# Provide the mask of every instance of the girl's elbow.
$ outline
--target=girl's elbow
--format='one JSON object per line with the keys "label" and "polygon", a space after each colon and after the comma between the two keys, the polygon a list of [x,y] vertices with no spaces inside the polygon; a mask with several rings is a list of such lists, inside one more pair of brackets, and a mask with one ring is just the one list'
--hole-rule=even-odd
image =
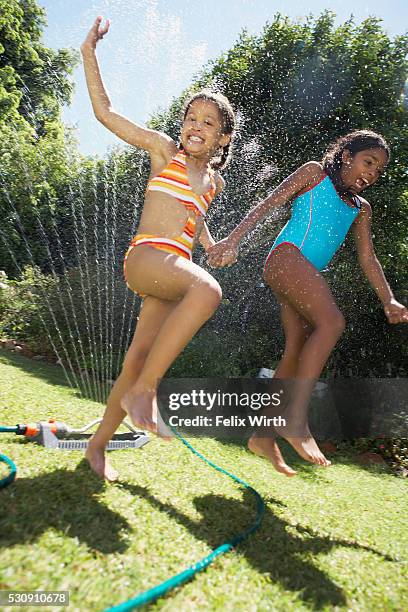
{"label": "girl's elbow", "polygon": [[103,109],[98,109],[94,110],[94,114],[96,119],[103,125],[109,129],[111,129],[112,122],[110,121],[111,113],[110,109],[101,108]]}

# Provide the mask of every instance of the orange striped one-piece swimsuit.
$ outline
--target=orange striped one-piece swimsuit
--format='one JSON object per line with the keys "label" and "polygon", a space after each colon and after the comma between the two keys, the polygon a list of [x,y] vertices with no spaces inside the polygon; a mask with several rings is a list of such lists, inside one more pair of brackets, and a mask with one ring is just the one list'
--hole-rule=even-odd
{"label": "orange striped one-piece swimsuit", "polygon": [[188,218],[181,234],[173,239],[150,234],[137,234],[132,240],[126,253],[124,263],[124,270],[126,279],[126,261],[129,254],[134,247],[141,245],[147,245],[163,251],[183,257],[191,260],[194,236],[196,225],[196,216],[204,217],[215,195],[216,189],[213,177],[211,177],[212,188],[200,196],[193,191],[188,179],[185,153],[181,150],[171,159],[169,163],[160,174],[149,180],[146,192],[155,191],[165,193],[177,199],[186,209],[192,213]]}

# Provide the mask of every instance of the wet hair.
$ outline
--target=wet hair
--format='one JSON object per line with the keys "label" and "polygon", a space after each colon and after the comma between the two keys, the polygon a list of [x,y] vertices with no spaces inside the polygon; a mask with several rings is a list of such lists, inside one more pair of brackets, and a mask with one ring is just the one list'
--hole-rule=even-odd
{"label": "wet hair", "polygon": [[354,195],[346,189],[340,175],[342,166],[344,162],[342,157],[345,150],[349,151],[352,158],[359,152],[372,149],[381,149],[387,154],[387,164],[390,158],[390,149],[385,139],[381,135],[369,130],[357,130],[341,137],[330,146],[326,152],[322,161],[323,169],[332,181],[337,191],[354,199]]}
{"label": "wet hair", "polygon": [[221,93],[212,91],[208,89],[204,89],[194,94],[185,102],[183,114],[183,121],[184,121],[192,103],[197,100],[203,100],[213,102],[217,107],[220,115],[222,132],[223,135],[231,135],[231,139],[227,144],[222,147],[222,151],[220,155],[211,159],[210,162],[210,166],[215,170],[224,169],[230,160],[231,152],[231,142],[235,127],[235,113],[228,99]]}

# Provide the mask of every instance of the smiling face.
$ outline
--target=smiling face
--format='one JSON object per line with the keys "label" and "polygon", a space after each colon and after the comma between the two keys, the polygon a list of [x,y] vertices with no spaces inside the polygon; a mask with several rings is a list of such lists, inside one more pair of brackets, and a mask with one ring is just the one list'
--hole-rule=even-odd
{"label": "smiling face", "polygon": [[213,102],[202,98],[198,98],[192,102],[189,106],[184,119],[181,132],[181,143],[185,151],[195,157],[211,157],[221,147],[225,146],[230,141],[230,136],[223,133],[223,129],[220,112],[217,105]]}
{"label": "smiling face", "polygon": [[356,152],[353,157],[348,149],[344,150],[342,156],[343,163],[341,168],[340,175],[342,181],[347,190],[353,193],[360,193],[365,189],[377,181],[381,173],[385,168],[388,162],[388,156],[385,150],[381,148],[374,148]]}

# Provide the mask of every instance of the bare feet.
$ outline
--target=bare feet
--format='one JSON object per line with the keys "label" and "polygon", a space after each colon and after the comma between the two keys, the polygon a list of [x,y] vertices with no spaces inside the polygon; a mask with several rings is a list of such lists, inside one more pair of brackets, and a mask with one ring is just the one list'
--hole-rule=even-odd
{"label": "bare feet", "polygon": [[109,461],[105,455],[105,450],[99,447],[95,448],[92,444],[88,444],[88,446],[85,453],[85,457],[89,464],[92,470],[97,474],[110,482],[116,481],[119,477],[118,473],[111,465]]}
{"label": "bare feet", "polygon": [[129,416],[135,426],[157,435],[166,440],[172,440],[171,432],[166,426],[160,416],[157,405],[156,390],[139,390],[135,387],[126,393],[121,401],[121,407]]}
{"label": "bare feet", "polygon": [[252,435],[248,442],[248,449],[257,455],[265,457],[270,460],[273,466],[277,471],[286,475],[287,476],[292,476],[296,475],[296,471],[286,464],[281,453],[278,445],[273,438],[264,438],[253,436]]}
{"label": "bare feet", "polygon": [[328,460],[320,450],[314,438],[310,434],[310,436],[302,438],[296,437],[284,437],[287,441],[296,451],[303,459],[312,463],[319,465],[323,467],[327,467],[331,465],[331,461]]}

